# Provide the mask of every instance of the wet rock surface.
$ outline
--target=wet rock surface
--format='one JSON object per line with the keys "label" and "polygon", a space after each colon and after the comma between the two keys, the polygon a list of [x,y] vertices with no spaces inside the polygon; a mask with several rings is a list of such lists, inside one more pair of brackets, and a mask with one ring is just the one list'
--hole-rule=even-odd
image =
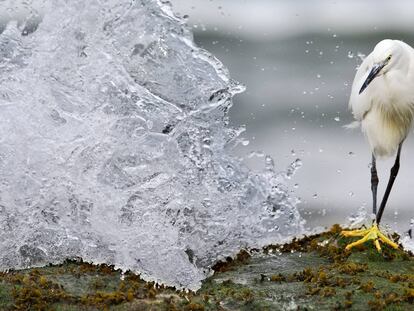
{"label": "wet rock surface", "polygon": [[352,240],[340,237],[340,226],[334,226],[329,232],[301,239],[288,244],[268,246],[262,250],[241,251],[235,259],[229,258],[213,267],[216,271],[215,275],[204,281],[200,291],[194,292],[178,291],[174,288],[143,281],[139,276],[131,273],[124,274],[110,266],[104,265],[97,266],[79,261],[68,261],[61,265],[4,273],[0,275],[0,309],[45,310],[228,310],[402,310],[414,310],[414,257],[407,252],[385,248],[380,255],[371,244],[366,244],[350,252],[344,250],[344,246]]}

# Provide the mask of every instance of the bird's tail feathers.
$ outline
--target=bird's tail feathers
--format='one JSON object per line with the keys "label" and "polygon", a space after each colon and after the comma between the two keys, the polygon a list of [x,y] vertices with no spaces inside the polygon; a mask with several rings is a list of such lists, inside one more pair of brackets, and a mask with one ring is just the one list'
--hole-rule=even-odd
{"label": "bird's tail feathers", "polygon": [[349,129],[354,129],[360,127],[360,121],[355,121],[351,123],[343,126],[344,128]]}

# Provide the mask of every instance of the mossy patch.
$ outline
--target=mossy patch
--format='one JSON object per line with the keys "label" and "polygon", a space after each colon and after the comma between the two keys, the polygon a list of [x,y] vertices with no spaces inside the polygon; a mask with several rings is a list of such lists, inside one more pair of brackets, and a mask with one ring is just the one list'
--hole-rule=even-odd
{"label": "mossy patch", "polygon": [[214,265],[215,275],[204,281],[202,288],[197,293],[180,291],[151,282],[145,282],[139,276],[129,272],[124,274],[108,265],[93,265],[80,260],[68,261],[62,264],[40,268],[0,273],[0,310],[193,310],[284,310],[289,309],[346,310],[414,310],[414,259],[412,254],[385,247],[380,255],[370,242],[350,251],[345,251],[345,245],[354,240],[340,236],[341,227],[335,225],[328,232],[295,240],[288,244],[267,246],[261,251],[242,251],[234,258],[229,258]]}

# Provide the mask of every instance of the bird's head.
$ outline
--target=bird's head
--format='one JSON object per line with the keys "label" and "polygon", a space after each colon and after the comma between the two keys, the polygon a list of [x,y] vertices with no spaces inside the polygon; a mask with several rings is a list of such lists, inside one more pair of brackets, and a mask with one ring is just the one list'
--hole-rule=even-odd
{"label": "bird's head", "polygon": [[358,94],[361,94],[375,78],[385,74],[391,70],[396,69],[400,58],[404,51],[400,41],[387,39],[378,43],[374,49],[370,56],[372,59],[372,64],[369,69],[369,73],[360,90]]}

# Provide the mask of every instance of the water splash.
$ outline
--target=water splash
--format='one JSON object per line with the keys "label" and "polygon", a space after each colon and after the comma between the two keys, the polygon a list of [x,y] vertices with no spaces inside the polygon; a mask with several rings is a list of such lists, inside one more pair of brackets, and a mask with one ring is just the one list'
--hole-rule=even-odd
{"label": "water splash", "polygon": [[363,205],[359,207],[357,211],[349,216],[347,219],[347,225],[351,228],[359,228],[364,225],[368,227],[368,226],[372,224],[373,216],[373,214],[368,213],[366,204],[363,204]]}
{"label": "water splash", "polygon": [[243,86],[230,79],[228,72],[215,57],[194,45],[191,33],[180,19],[172,15],[170,6],[162,1],[97,0],[85,1],[46,0],[37,2],[24,2],[30,17],[21,22],[9,22],[0,35],[0,184],[0,265],[2,269],[26,267],[60,262],[68,257],[80,257],[96,263],[103,262],[141,273],[145,278],[180,287],[196,289],[216,260],[233,254],[243,247],[259,247],[267,243],[280,241],[302,232],[304,224],[295,207],[296,199],[291,198],[284,182],[300,165],[295,163],[286,173],[276,173],[272,160],[266,156],[266,170],[261,174],[252,173],[230,151],[240,139],[240,129],[229,128],[227,114],[233,95],[243,90]]}

